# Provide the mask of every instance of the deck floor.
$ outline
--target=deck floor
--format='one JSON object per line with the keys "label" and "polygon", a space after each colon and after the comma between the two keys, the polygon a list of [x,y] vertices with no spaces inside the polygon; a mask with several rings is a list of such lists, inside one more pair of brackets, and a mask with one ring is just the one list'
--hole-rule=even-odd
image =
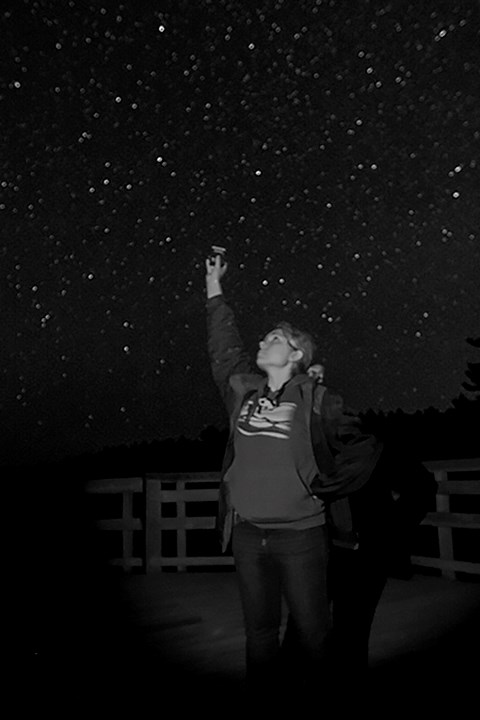
{"label": "deck floor", "polygon": [[[114,701],[137,703],[169,694],[178,702],[197,705],[202,697],[207,702],[221,690],[239,702],[243,694],[244,644],[242,619],[234,571],[215,573],[162,573],[117,577],[113,580],[97,576],[92,583],[79,583],[54,601],[51,597],[38,618],[41,628],[32,628],[34,647],[26,650],[28,679],[47,696],[53,680],[56,690],[52,697],[59,698],[58,688],[68,689],[68,695],[84,699],[101,696],[108,707]],[[464,699],[480,677],[479,627],[480,586],[478,582],[449,581],[436,577],[415,575],[409,580],[389,579],[377,610],[371,636],[370,683],[372,693],[381,691],[400,699],[406,691],[415,694],[417,704],[421,693]]]}
{"label": "deck floor", "polygon": [[[234,571],[215,573],[162,573],[117,577],[113,580],[99,577],[92,582],[70,588],[63,598],[49,598],[39,619],[41,628],[33,632],[34,648],[27,648],[29,681],[34,680],[44,693],[52,681],[80,699],[101,693],[106,704],[113,699],[136,703],[171,694],[178,703],[188,703],[195,707],[202,701],[210,702],[220,689],[239,703],[243,693],[244,649],[243,625]],[[410,580],[389,579],[377,610],[372,631],[370,658],[371,693],[381,691],[392,697],[405,698],[405,692],[415,694],[418,703],[420,692],[462,702],[480,678],[480,583],[448,580],[415,574]]]}

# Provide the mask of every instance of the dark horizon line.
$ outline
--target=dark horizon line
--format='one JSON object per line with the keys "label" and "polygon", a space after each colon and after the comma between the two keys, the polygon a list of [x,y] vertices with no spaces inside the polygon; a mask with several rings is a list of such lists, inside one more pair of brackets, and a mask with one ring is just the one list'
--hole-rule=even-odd
{"label": "dark horizon line", "polygon": [[[223,425],[213,423],[205,426],[196,436],[181,433],[160,438],[129,441],[116,445],[105,445],[97,449],[93,449],[55,456],[50,459],[40,457],[16,461],[12,460],[0,460],[0,469],[27,469],[33,467],[45,466],[49,467],[70,465],[76,462],[83,463],[101,461],[108,454],[127,452],[133,452],[143,449],[152,449],[158,446],[170,444],[174,446],[179,443],[206,445],[212,441],[206,436],[213,432],[220,436],[228,432],[228,424],[226,420]],[[480,403],[480,394],[470,398],[462,393],[451,401],[452,405],[444,409],[440,409],[433,406],[412,411],[406,411],[399,407],[394,410],[380,410],[368,409],[357,414],[366,421],[377,421],[386,423],[390,420],[401,417],[412,419],[421,417],[434,416],[446,418],[453,413],[462,414],[467,408],[471,409],[476,403]]]}

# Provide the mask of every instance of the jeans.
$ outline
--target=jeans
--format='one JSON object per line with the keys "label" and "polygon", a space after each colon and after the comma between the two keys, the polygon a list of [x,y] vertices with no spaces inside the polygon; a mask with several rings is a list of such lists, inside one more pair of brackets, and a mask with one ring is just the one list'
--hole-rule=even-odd
{"label": "jeans", "polygon": [[327,586],[327,570],[328,550],[326,526],[319,526],[303,530],[278,529],[264,530],[244,521],[234,526],[232,545],[244,618],[246,639],[246,661],[247,681],[250,687],[265,690],[270,687],[279,690],[279,672],[285,668],[280,650],[280,635],[282,620],[282,597],[285,601],[295,630],[295,659],[294,666],[301,683],[307,683],[314,679],[317,686],[328,664],[328,647],[331,629],[331,624]]}

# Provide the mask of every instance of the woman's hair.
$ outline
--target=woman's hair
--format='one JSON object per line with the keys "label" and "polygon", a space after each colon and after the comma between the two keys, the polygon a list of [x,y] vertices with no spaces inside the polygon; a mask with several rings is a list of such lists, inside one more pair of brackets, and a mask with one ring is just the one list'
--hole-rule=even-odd
{"label": "woman's hair", "polygon": [[311,335],[295,327],[288,322],[282,321],[274,326],[282,330],[287,338],[295,348],[301,350],[303,354],[301,358],[296,364],[295,372],[297,373],[306,372],[308,368],[311,364],[316,350],[316,345]]}

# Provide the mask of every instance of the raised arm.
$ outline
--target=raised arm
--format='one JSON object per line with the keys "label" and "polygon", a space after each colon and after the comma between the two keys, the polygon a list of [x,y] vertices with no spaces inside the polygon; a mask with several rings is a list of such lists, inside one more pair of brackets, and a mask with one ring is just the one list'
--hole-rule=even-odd
{"label": "raised arm", "polygon": [[239,373],[249,373],[255,371],[252,363],[244,348],[235,320],[233,311],[225,301],[221,285],[221,281],[227,269],[227,265],[221,263],[221,259],[218,255],[214,261],[206,260],[207,327],[208,345],[208,350],[211,363],[213,378],[219,389],[224,402],[229,406],[231,391],[229,380],[232,375]]}

